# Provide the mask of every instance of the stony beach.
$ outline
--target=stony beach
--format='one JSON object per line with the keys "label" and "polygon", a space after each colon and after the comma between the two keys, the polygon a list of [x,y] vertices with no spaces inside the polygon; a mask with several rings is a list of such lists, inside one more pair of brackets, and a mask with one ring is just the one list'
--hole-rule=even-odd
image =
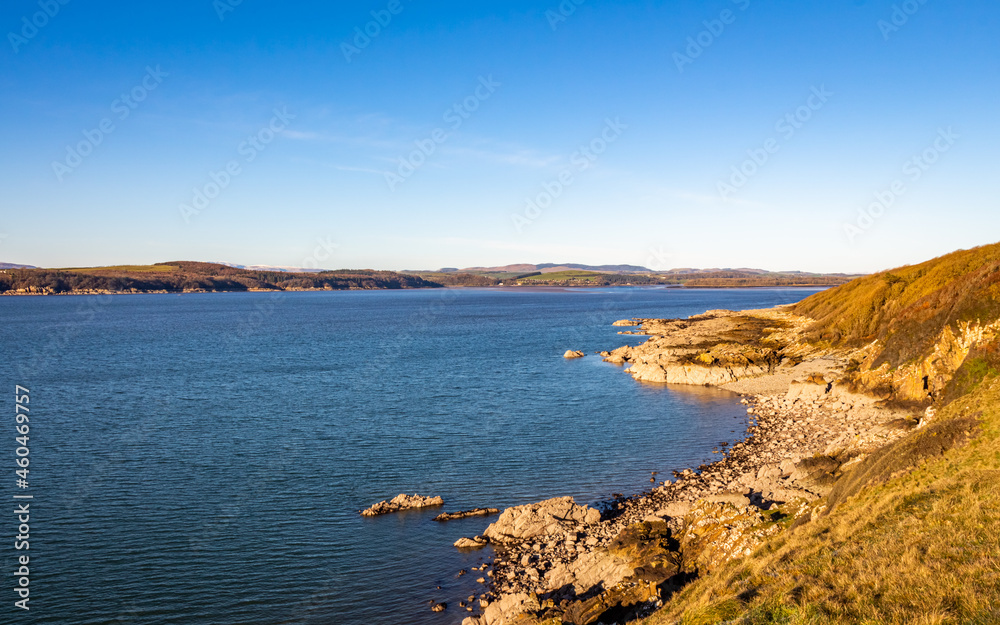
{"label": "stony beach", "polygon": [[620,622],[641,616],[662,604],[662,599],[695,577],[732,559],[747,556],[763,541],[795,523],[824,512],[815,502],[828,494],[840,471],[920,425],[922,415],[886,407],[878,398],[854,391],[840,382],[846,367],[858,354],[830,352],[806,344],[800,336],[809,321],[778,309],[742,312],[714,311],[685,320],[624,320],[615,326],[641,325],[641,330],[622,333],[649,335],[647,343],[602,353],[606,361],[630,366],[625,370],[641,383],[709,384],[741,394],[751,420],[744,439],[732,445],[720,443],[718,462],[682,471],[660,482],[648,492],[607,502],[600,511],[564,498],[508,509],[480,535],[463,542],[465,549],[493,545],[496,555],[482,570],[483,591],[458,607],[470,614],[463,625],[482,625]]}

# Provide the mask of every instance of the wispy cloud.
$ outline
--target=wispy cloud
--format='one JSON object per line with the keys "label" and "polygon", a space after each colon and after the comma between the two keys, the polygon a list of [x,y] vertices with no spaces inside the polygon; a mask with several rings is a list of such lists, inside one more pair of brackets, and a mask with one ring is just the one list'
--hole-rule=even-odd
{"label": "wispy cloud", "polygon": [[282,134],[287,138],[296,140],[311,141],[319,140],[320,134],[313,132],[307,132],[292,130],[287,130]]}
{"label": "wispy cloud", "polygon": [[536,169],[545,169],[553,166],[562,161],[562,157],[553,155],[542,155],[532,150],[524,149],[508,151],[482,149],[478,148],[450,146],[442,149],[442,153],[463,158],[472,158],[500,164]]}
{"label": "wispy cloud", "polygon": [[368,168],[351,166],[345,166],[334,164],[326,164],[327,167],[340,171],[350,172],[371,173],[369,174],[383,175],[385,171]]}
{"label": "wispy cloud", "polygon": [[716,194],[709,194],[679,190],[669,190],[668,193],[675,199],[698,203],[703,205],[722,206],[767,207],[765,203],[737,198],[723,198]]}
{"label": "wispy cloud", "polygon": [[637,190],[636,201],[648,206],[667,204],[675,205],[679,202],[690,203],[718,208],[735,207],[772,208],[768,204],[756,201],[738,198],[723,198],[717,194],[667,187],[641,179],[632,186]]}
{"label": "wispy cloud", "polygon": [[347,165],[326,161],[307,158],[297,157],[293,159],[295,162],[319,166],[340,171],[373,174],[381,176],[384,174],[384,170],[379,170],[372,168],[363,167],[359,166]]}
{"label": "wispy cloud", "polygon": [[[445,157],[466,160],[472,159],[495,164],[534,169],[545,169],[555,166],[565,159],[561,156],[542,154],[534,150],[522,148],[491,148],[457,145],[449,145],[439,148],[439,154]],[[296,141],[332,144],[375,151],[383,154],[375,159],[393,163],[397,162],[401,154],[405,154],[415,149],[414,140],[409,138],[391,138],[375,136],[369,134],[352,136],[341,134],[332,134],[314,131],[286,130],[282,135]],[[486,142],[478,140],[472,143],[480,145]]]}
{"label": "wispy cloud", "polygon": [[377,150],[398,150],[405,149],[408,145],[406,141],[380,138],[370,134],[350,136],[352,135],[337,134],[314,131],[287,131],[283,134],[291,139],[305,142],[322,143]]}

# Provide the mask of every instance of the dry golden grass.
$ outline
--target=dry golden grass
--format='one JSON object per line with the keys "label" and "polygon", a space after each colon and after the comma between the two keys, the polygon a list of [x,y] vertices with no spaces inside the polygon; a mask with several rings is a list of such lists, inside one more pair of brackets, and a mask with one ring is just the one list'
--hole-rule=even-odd
{"label": "dry golden grass", "polygon": [[862,345],[878,338],[882,343],[882,360],[894,367],[924,356],[945,327],[960,321],[988,321],[1000,318],[1000,243],[949,254],[917,265],[904,267],[866,277],[809,297],[793,307],[794,313],[817,320],[808,331],[808,338],[820,345]]}
{"label": "dry golden grass", "polygon": [[658,613],[646,620],[645,625],[730,623],[757,624],[915,624],[1000,623],[1000,381],[993,380],[939,412],[938,421],[975,417],[982,425],[973,441],[935,457],[879,486],[866,488],[825,516],[791,530],[762,547],[755,555],[727,566],[685,588]]}

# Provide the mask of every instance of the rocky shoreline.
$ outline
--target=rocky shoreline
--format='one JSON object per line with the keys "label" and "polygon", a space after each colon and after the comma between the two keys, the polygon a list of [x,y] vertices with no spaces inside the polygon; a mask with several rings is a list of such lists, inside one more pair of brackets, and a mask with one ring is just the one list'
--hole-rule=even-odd
{"label": "rocky shoreline", "polygon": [[821,351],[799,340],[809,320],[795,317],[780,308],[760,311],[714,311],[685,320],[641,320],[641,333],[651,337],[645,344],[602,354],[607,361],[629,365],[627,371],[638,381],[713,385],[742,394],[751,420],[745,439],[719,451],[720,461],[683,471],[644,494],[608,502],[600,512],[564,498],[508,509],[478,537],[466,539],[465,549],[491,544],[497,553],[485,569],[483,592],[462,607],[471,614],[462,625],[590,624],[619,622],[647,615],[684,584],[730,560],[748,555],[763,541],[796,523],[806,522],[825,510],[818,500],[828,495],[840,471],[920,425],[920,415],[884,406],[878,399],[852,390],[840,382],[854,354]]}

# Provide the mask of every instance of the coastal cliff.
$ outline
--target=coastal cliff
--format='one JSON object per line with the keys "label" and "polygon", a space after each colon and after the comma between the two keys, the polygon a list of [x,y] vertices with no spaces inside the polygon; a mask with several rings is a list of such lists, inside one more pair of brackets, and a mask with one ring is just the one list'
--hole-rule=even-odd
{"label": "coastal cliff", "polygon": [[[998,321],[993,296],[1000,281],[1000,245],[940,258],[928,264],[869,277],[815,296],[795,306],[738,312],[713,311],[683,320],[636,319],[647,342],[602,353],[607,361],[624,365],[637,382],[711,385],[741,393],[753,419],[745,439],[726,450],[719,462],[678,473],[647,493],[610,502],[602,512],[562,499],[509,509],[482,534],[496,549],[488,588],[464,625],[625,623],[647,618],[649,623],[709,623],[733,621],[760,607],[755,588],[785,588],[752,564],[780,542],[806,541],[812,550],[832,541],[855,552],[850,536],[810,535],[809,527],[837,527],[849,509],[858,531],[883,531],[860,518],[856,501],[871,496],[873,487],[894,488],[921,467],[958,452],[983,432],[983,410],[995,408],[986,394],[1000,367],[997,351]],[[850,334],[836,328],[847,312],[822,313],[846,301],[847,309],[869,310],[882,323]],[[939,290],[955,293],[955,283],[977,284],[976,306],[957,306]],[[847,598],[841,607],[826,607],[825,617],[801,622],[858,622]],[[789,603],[788,615],[803,610],[802,587],[797,598],[775,589],[768,597],[774,605]],[[876,606],[870,610],[872,622],[910,622]],[[899,332],[918,347],[900,348]],[[877,503],[888,510],[900,502],[893,499]],[[970,603],[964,614],[985,614]],[[823,591],[846,598],[847,589]],[[919,333],[908,321],[920,315]],[[775,618],[752,622],[800,622]],[[937,593],[945,606],[949,593]],[[938,283],[926,284],[929,273]]]}

